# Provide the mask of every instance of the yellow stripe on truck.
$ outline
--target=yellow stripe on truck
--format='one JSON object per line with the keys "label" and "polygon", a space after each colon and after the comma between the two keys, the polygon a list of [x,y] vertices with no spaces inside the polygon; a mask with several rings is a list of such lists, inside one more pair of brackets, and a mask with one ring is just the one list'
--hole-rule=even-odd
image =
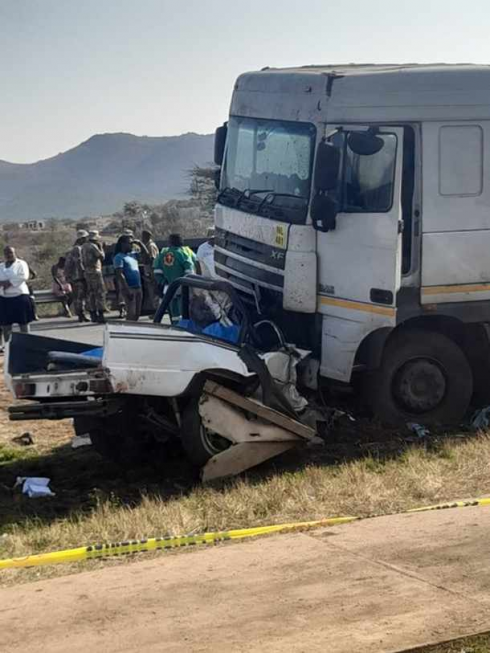
{"label": "yellow stripe on truck", "polygon": [[396,313],[395,307],[382,306],[353,301],[330,297],[327,297],[322,295],[318,297],[320,304],[342,308],[381,315],[390,317],[394,317]]}
{"label": "yellow stripe on truck", "polygon": [[428,295],[451,294],[462,293],[481,292],[490,291],[490,283],[485,283],[481,284],[474,284],[452,285],[434,286],[422,287],[422,295]]}

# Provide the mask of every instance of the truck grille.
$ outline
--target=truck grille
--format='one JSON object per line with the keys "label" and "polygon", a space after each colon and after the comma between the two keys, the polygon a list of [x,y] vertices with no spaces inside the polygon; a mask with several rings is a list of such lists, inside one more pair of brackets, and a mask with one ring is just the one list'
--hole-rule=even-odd
{"label": "truck grille", "polygon": [[244,292],[252,293],[257,286],[276,291],[282,292],[284,284],[285,251],[218,229],[216,236],[214,257],[217,274],[230,282]]}
{"label": "truck grille", "polygon": [[286,250],[278,248],[242,237],[222,229],[216,229],[216,245],[220,248],[227,251],[230,255],[233,254],[240,256],[248,260],[257,262],[284,271]]}

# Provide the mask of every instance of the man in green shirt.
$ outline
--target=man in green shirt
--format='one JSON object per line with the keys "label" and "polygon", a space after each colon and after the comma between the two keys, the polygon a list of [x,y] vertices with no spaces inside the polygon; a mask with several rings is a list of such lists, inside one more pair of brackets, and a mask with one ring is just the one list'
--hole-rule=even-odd
{"label": "man in green shirt", "polygon": [[[153,266],[155,279],[161,289],[170,284],[175,280],[184,276],[195,273],[195,255],[189,248],[185,247],[180,234],[170,234],[168,241],[169,245],[163,248],[155,260]],[[170,311],[172,322],[178,321],[181,316],[181,304],[180,297],[175,297],[171,303],[170,307]]]}

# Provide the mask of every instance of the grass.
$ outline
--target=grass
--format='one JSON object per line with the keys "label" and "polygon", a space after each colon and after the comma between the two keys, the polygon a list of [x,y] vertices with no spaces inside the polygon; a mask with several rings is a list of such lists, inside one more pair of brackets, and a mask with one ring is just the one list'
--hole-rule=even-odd
{"label": "grass", "polygon": [[0,466],[7,463],[18,460],[22,460],[30,456],[30,452],[19,449],[15,449],[4,445],[0,445]]}
{"label": "grass", "polygon": [[[393,513],[417,506],[490,493],[490,437],[482,435],[468,440],[442,440],[435,448],[408,447],[397,456],[384,459],[370,456],[334,465],[326,464],[318,453],[305,452],[299,463],[288,454],[280,460],[247,475],[219,485],[204,487],[196,484],[182,468],[173,477],[171,469],[176,465],[170,462],[168,485],[162,485],[151,470],[141,470],[141,477],[121,478],[119,470],[99,461],[92,451],[70,451],[62,448],[56,451],[54,461],[46,457],[12,462],[15,472],[45,473],[47,463],[57,497],[34,501],[16,496],[10,510],[2,510],[5,522],[0,534],[0,557],[4,558],[78,546],[99,541],[111,541],[148,536],[185,534],[319,518],[336,515],[364,515]],[[2,574],[0,581],[6,584],[73,572],[84,565],[71,565],[30,570],[13,570]],[[0,507],[7,507],[5,499]]]}
{"label": "grass", "polygon": [[433,646],[421,648],[418,648],[406,653],[490,653],[490,634],[487,633],[466,638],[455,640],[451,642]]}
{"label": "grass", "polygon": [[[97,542],[192,533],[323,518],[329,516],[387,514],[423,505],[490,494],[490,435],[465,433],[457,435],[437,434],[426,440],[420,440],[412,434],[384,431],[370,422],[359,420],[354,424],[346,418],[331,434],[327,447],[292,451],[236,479],[204,487],[198,483],[195,474],[181,456],[175,455],[157,466],[124,473],[117,466],[103,460],[90,448],[72,450],[69,445],[73,432],[70,422],[9,422],[6,410],[12,400],[0,381],[0,559],[78,546]],[[69,573],[106,564],[124,564],[128,559],[1,572],[0,584],[10,584]],[[31,500],[12,489],[17,476],[48,476],[56,497]],[[21,447],[13,442],[13,437],[29,431],[34,441],[33,446]]]}

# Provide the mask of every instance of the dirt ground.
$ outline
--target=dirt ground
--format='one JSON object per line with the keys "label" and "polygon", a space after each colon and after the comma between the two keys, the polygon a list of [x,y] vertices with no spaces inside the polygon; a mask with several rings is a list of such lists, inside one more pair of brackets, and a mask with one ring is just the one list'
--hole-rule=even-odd
{"label": "dirt ground", "polygon": [[206,651],[313,651],[333,653],[392,653],[490,629],[490,560],[482,554],[490,535],[490,507],[451,510],[382,517],[307,533],[284,535],[232,545],[221,545],[138,563],[0,590],[0,625],[2,649],[6,653],[37,653],[41,648],[52,653],[100,651],[107,653]]}

